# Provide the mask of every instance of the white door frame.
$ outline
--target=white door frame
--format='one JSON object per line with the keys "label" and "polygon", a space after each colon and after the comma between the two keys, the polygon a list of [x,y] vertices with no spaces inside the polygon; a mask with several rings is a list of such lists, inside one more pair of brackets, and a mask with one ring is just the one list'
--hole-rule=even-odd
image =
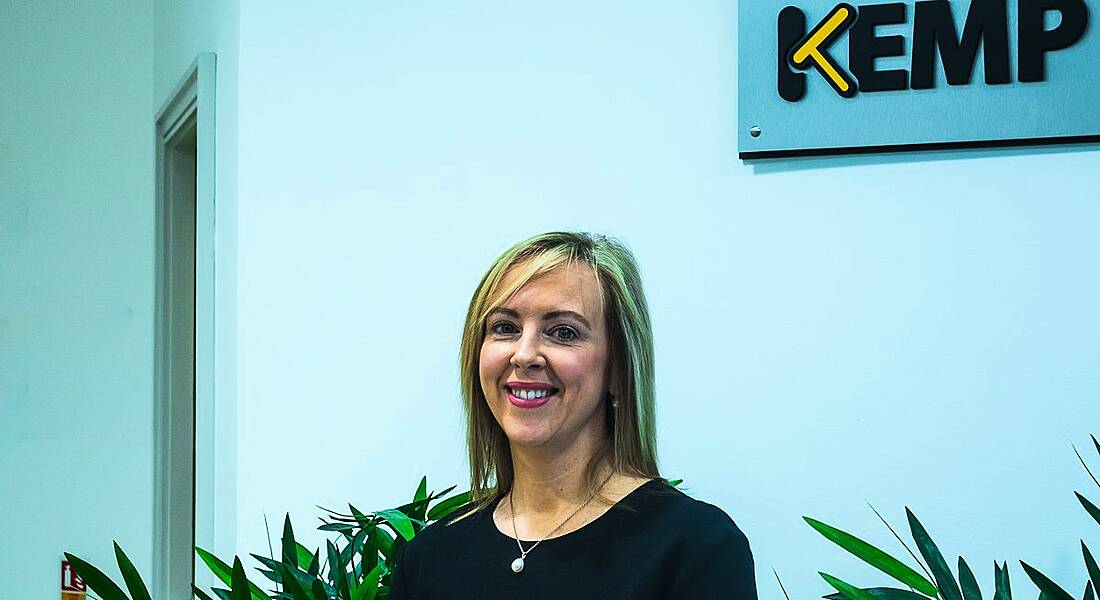
{"label": "white door frame", "polygon": [[[215,461],[218,449],[215,443],[215,230],[215,106],[216,57],[213,53],[201,53],[156,115],[156,193],[154,361],[154,450],[153,597],[172,598],[168,590],[170,573],[169,550],[183,538],[173,540],[170,534],[193,519],[194,545],[215,551]],[[196,126],[195,198],[194,351],[194,419],[193,456],[183,456],[172,448],[174,426],[169,404],[172,379],[170,362],[174,334],[166,326],[165,311],[170,273],[166,263],[171,243],[170,211],[166,209],[170,193],[169,142],[178,131],[192,123]],[[188,463],[194,464],[193,490],[182,490],[171,485],[173,469],[185,468]],[[172,500],[180,498],[179,494],[193,494],[193,514],[176,514]],[[208,569],[200,563],[194,567],[195,582],[202,587],[210,584]]]}

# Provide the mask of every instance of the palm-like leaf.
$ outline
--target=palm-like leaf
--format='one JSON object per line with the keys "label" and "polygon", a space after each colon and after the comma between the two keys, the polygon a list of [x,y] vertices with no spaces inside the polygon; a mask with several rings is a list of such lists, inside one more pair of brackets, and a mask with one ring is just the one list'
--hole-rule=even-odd
{"label": "palm-like leaf", "polygon": [[1100,523],[1100,508],[1099,508],[1085,497],[1076,491],[1075,494],[1082,505],[1085,509],[1099,525]]}
{"label": "palm-like leaf", "polygon": [[[927,596],[922,595],[909,590],[885,587],[874,587],[862,589],[879,600],[928,600]],[[829,600],[845,600],[846,596],[840,593],[833,593],[823,597]]]}
{"label": "palm-like leaf", "polygon": [[87,562],[69,553],[63,553],[81,579],[98,595],[104,600],[130,600],[120,587],[99,569]]}
{"label": "palm-like leaf", "polygon": [[1012,600],[1010,581],[1007,563],[1002,567],[995,562],[995,591],[994,600]]}
{"label": "palm-like leaf", "polygon": [[152,600],[146,586],[137,570],[117,542],[114,542],[114,550],[119,568],[129,592],[133,600]]}
{"label": "palm-like leaf", "polygon": [[925,559],[934,576],[938,589],[944,600],[962,600],[960,589],[938,548],[917,518],[908,507],[905,508],[912,535],[920,552]]}
{"label": "palm-like leaf", "polygon": [[1100,568],[1083,540],[1081,540],[1081,547],[1084,560],[1090,580],[1093,586],[1094,591],[1100,590]]}
{"label": "palm-like leaf", "polygon": [[1045,575],[1023,561],[1019,561],[1026,573],[1040,590],[1042,594],[1046,595],[1049,600],[1075,600],[1070,594]]}
{"label": "palm-like leaf", "polygon": [[878,600],[875,596],[864,590],[843,581],[824,572],[818,572],[821,577],[848,600]]}
{"label": "palm-like leaf", "polygon": [[960,555],[958,568],[959,570],[959,580],[964,600],[982,600],[981,592],[975,577],[972,571],[964,559]]}
{"label": "palm-like leaf", "polygon": [[936,587],[921,575],[911,568],[883,551],[859,538],[841,530],[809,517],[803,516],[804,520],[825,537],[839,546],[883,572],[901,582],[930,596],[935,596],[937,592]]}

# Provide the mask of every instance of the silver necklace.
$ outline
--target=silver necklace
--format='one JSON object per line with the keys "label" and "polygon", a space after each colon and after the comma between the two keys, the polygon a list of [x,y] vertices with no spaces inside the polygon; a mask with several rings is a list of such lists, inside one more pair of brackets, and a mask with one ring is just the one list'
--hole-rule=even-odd
{"label": "silver necklace", "polygon": [[[525,566],[525,557],[529,553],[540,543],[546,539],[560,528],[581,510],[595,497],[595,492],[576,510],[551,531],[533,544],[530,548],[524,550],[516,530],[514,506],[512,502],[512,493],[510,489],[508,495],[512,522],[515,539],[520,551],[520,556],[511,562],[511,570],[517,574],[523,571]],[[597,491],[601,490],[611,478],[610,474]]]}

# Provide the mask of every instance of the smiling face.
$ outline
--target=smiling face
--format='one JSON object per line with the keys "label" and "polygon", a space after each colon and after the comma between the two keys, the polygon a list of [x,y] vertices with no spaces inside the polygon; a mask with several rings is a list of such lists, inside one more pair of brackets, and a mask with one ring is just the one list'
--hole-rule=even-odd
{"label": "smiling face", "polygon": [[[556,268],[529,281],[506,302],[488,316],[479,362],[480,381],[488,406],[513,446],[538,446],[564,451],[579,442],[601,443],[606,434],[603,426],[606,411],[604,399],[608,390],[608,337],[603,314],[600,289],[590,268],[585,265],[569,265]],[[519,391],[509,384],[518,382],[552,386],[547,397],[538,398],[546,391]],[[512,267],[501,285],[508,285],[520,268]]]}

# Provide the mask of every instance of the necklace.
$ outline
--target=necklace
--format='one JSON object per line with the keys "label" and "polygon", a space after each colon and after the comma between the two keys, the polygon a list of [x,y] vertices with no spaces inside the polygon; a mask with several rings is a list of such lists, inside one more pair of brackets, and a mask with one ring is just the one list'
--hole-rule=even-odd
{"label": "necklace", "polygon": [[[511,570],[517,574],[523,571],[525,566],[525,557],[530,552],[539,544],[559,529],[589,503],[595,496],[595,492],[576,510],[551,531],[533,544],[531,547],[525,550],[520,542],[515,523],[514,512],[514,507],[512,501],[511,489],[508,494],[511,517],[515,538],[520,551],[520,556],[511,562]],[[603,488],[612,476],[610,474],[597,491],[603,490]]]}

